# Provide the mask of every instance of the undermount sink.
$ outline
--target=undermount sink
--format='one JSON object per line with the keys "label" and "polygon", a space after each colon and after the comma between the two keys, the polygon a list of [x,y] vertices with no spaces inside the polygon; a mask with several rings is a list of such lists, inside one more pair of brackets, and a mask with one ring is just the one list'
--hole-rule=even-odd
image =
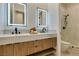
{"label": "undermount sink", "polygon": [[19,36],[30,35],[30,33],[29,33],[24,33],[20,34],[15,34],[16,36],[21,35]]}
{"label": "undermount sink", "polygon": [[21,34],[15,34],[15,36],[28,36],[35,35],[44,34],[42,33],[23,33]]}
{"label": "undermount sink", "polygon": [[0,37],[11,37],[14,36],[12,37],[17,36],[26,36],[31,34],[29,33],[24,33],[20,34],[1,34]]}

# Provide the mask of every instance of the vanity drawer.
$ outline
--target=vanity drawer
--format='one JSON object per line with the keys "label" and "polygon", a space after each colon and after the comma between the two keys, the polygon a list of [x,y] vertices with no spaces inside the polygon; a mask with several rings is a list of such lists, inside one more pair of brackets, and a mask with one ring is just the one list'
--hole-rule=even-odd
{"label": "vanity drawer", "polygon": [[43,50],[42,41],[44,40],[35,40],[34,43],[34,51],[37,52]]}
{"label": "vanity drawer", "polygon": [[52,39],[45,39],[42,41],[43,45],[43,49],[53,48],[52,47],[52,42],[53,44]]}

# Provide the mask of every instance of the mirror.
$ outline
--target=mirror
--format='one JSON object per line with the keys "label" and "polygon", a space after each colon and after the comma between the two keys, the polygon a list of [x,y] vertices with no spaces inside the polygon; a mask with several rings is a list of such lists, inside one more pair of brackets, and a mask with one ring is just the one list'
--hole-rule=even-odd
{"label": "mirror", "polygon": [[44,9],[37,8],[37,16],[38,22],[38,26],[46,27],[47,25],[47,10],[42,10]]}
{"label": "mirror", "polygon": [[8,4],[8,25],[13,25],[26,26],[26,5],[24,4],[15,3],[12,3]]}

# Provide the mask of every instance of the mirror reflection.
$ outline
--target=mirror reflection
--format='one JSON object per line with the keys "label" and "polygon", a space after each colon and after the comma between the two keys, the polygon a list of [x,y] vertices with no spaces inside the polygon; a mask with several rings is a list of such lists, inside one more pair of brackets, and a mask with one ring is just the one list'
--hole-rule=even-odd
{"label": "mirror reflection", "polygon": [[8,4],[8,25],[26,25],[26,5],[24,4],[13,3],[9,3],[11,4]]}
{"label": "mirror reflection", "polygon": [[47,26],[47,11],[42,9],[39,9],[38,7],[38,26]]}

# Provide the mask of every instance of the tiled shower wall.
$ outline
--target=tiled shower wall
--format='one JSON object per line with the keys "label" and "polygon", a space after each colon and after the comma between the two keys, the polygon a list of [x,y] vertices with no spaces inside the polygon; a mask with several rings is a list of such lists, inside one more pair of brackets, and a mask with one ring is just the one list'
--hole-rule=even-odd
{"label": "tiled shower wall", "polygon": [[[67,20],[68,24],[66,29],[64,30],[62,29],[62,25],[65,25],[63,24],[64,20],[63,16],[64,17],[63,15],[65,15],[61,13],[62,14],[61,19],[61,30],[62,40],[66,41],[79,46],[79,4],[77,3],[73,4],[75,3],[71,4],[64,4],[67,6],[63,6],[65,7],[60,9],[64,10],[64,12],[65,14],[65,12],[69,14],[69,16]],[[65,8],[66,8],[66,9],[65,10]],[[63,11],[62,10],[62,12],[63,12]]]}

